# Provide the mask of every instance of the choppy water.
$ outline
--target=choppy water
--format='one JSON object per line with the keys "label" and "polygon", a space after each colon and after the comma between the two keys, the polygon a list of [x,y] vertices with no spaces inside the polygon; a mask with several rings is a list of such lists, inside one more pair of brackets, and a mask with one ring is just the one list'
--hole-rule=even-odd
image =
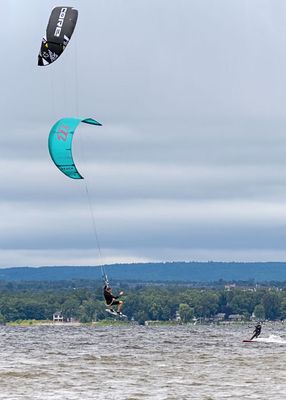
{"label": "choppy water", "polygon": [[262,337],[255,343],[242,343],[241,340],[249,337],[253,326],[165,326],[161,327],[119,326],[99,327],[65,326],[0,327],[0,399],[54,400],[129,399],[169,399],[215,400],[230,399],[286,400],[286,325],[277,324],[263,326]]}

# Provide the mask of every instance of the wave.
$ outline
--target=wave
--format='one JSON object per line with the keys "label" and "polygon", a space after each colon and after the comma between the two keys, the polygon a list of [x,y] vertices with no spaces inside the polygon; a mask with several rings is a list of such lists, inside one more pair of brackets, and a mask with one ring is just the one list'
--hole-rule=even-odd
{"label": "wave", "polygon": [[286,340],[282,338],[278,335],[271,334],[268,338],[258,338],[254,340],[258,342],[273,343],[286,344]]}

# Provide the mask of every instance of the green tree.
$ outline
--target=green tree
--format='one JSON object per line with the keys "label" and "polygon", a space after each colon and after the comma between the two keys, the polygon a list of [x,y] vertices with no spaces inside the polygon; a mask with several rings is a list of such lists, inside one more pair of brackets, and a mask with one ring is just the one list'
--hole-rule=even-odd
{"label": "green tree", "polygon": [[260,320],[264,320],[265,318],[265,310],[263,305],[261,304],[259,304],[255,306],[254,310],[254,314],[256,318]]}
{"label": "green tree", "polygon": [[195,300],[195,304],[194,311],[196,316],[203,317],[210,317],[216,314],[217,311],[219,307],[219,296],[215,293],[207,291],[203,291]]}
{"label": "green tree", "polygon": [[286,318],[286,297],[281,301],[280,310],[280,316],[284,321]]}
{"label": "green tree", "polygon": [[79,314],[80,322],[86,323],[88,322],[92,322],[95,318],[95,306],[93,301],[91,300],[85,300],[79,308]]}
{"label": "green tree", "polygon": [[179,314],[182,322],[186,323],[191,321],[194,316],[194,312],[193,308],[191,308],[188,304],[182,303],[179,306]]}
{"label": "green tree", "polygon": [[248,317],[252,314],[255,304],[254,297],[252,292],[244,291],[238,290],[240,291],[236,291],[234,295],[229,304],[233,314],[242,314]]}
{"label": "green tree", "polygon": [[280,315],[280,310],[281,300],[279,294],[275,292],[270,292],[270,291],[265,294],[263,298],[263,303],[262,301],[265,311],[265,317],[268,319],[272,320],[277,319]]}
{"label": "green tree", "polygon": [[134,318],[140,325],[144,325],[144,323],[147,319],[148,321],[148,314],[146,312],[142,311],[139,310],[138,312],[134,313]]}
{"label": "green tree", "polygon": [[68,319],[74,318],[78,318],[79,316],[78,314],[80,303],[79,299],[73,296],[67,298],[62,305],[61,309],[63,313],[63,316]]}
{"label": "green tree", "polygon": [[0,313],[0,325],[5,323],[5,319],[1,312]]}

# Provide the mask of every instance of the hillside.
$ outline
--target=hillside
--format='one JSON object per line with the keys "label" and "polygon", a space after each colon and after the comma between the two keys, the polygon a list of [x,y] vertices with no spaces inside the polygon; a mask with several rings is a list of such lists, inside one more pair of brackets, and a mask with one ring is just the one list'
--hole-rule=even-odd
{"label": "hillside", "polygon": [[[221,279],[227,281],[240,281],[253,280],[257,282],[268,281],[286,281],[286,262],[247,263],[225,262],[173,262],[171,263],[149,263],[127,264],[116,264],[105,266],[106,272],[112,281],[117,280],[151,282],[159,281],[168,282],[206,282],[217,281]],[[85,267],[70,266],[50,267],[24,267],[6,268],[0,269],[0,280],[10,281],[57,280],[82,279],[98,280],[101,279],[100,267],[84,266]]]}

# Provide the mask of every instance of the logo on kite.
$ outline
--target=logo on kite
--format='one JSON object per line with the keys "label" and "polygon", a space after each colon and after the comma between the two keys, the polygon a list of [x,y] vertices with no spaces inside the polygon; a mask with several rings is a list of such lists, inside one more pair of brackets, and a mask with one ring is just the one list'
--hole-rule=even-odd
{"label": "logo on kite", "polygon": [[54,34],[54,36],[59,37],[61,33],[61,31],[64,21],[66,15],[67,9],[66,7],[63,7],[61,10],[58,20],[56,28]]}
{"label": "logo on kite", "polygon": [[78,16],[78,11],[72,7],[55,7],[51,13],[46,31],[46,36],[42,40],[41,48],[38,57],[38,65],[43,66],[48,65],[55,61],[63,52],[65,48],[69,42],[75,28]]}
{"label": "logo on kite", "polygon": [[51,157],[53,161],[59,170],[69,177],[75,179],[83,179],[83,178],[78,171],[73,160],[72,151],[72,142],[74,133],[77,127],[81,122],[93,125],[101,126],[101,123],[91,118],[87,118],[85,119],[72,117],[70,118],[65,118],[61,119],[55,123],[50,132],[48,141],[49,151]]}

